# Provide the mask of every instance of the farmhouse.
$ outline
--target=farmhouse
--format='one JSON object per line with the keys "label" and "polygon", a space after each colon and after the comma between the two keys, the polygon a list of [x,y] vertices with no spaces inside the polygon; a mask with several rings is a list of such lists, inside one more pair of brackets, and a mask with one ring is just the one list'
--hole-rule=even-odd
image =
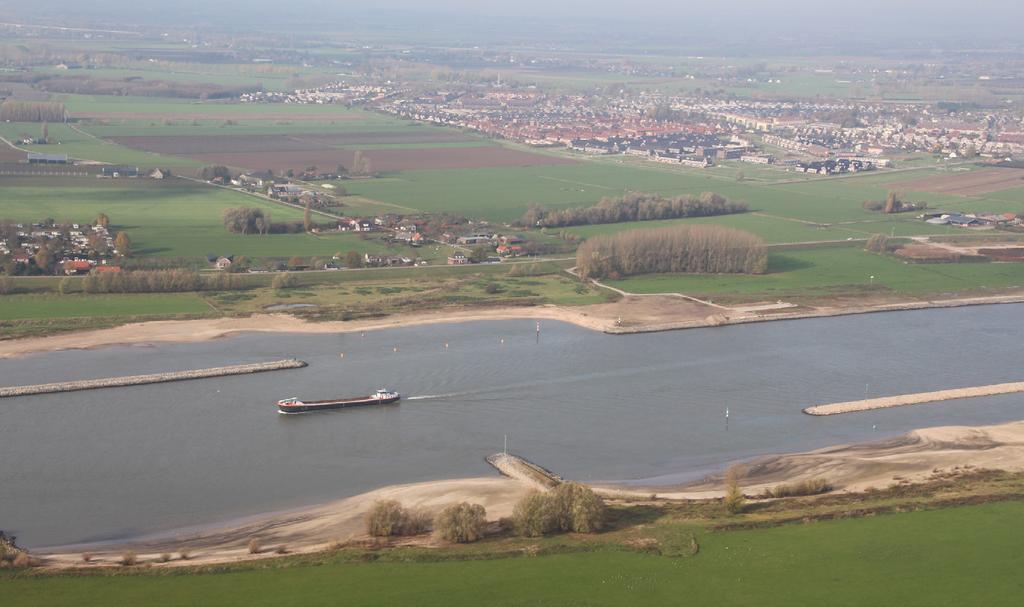
{"label": "farmhouse", "polygon": [[464,265],[469,263],[469,260],[465,254],[461,252],[456,252],[448,257],[447,262],[448,265]]}
{"label": "farmhouse", "polygon": [[88,260],[68,260],[63,263],[63,270],[66,275],[70,275],[85,274],[89,273],[93,266]]}

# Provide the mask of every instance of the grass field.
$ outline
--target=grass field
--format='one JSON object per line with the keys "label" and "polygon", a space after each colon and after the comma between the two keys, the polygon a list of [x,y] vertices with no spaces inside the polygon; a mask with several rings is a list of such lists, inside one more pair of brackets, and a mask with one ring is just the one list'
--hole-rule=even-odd
{"label": "grass field", "polygon": [[[66,154],[73,159],[94,161],[112,164],[127,164],[148,167],[194,168],[200,166],[199,162],[188,158],[155,154],[129,148],[110,142],[97,139],[81,132],[76,131],[68,124],[51,124],[48,128],[51,143],[44,145],[18,145],[23,149],[35,152],[55,154]],[[41,124],[36,123],[0,123],[0,135],[11,141],[15,141],[23,133],[35,137],[40,137]]]}
{"label": "grass field", "polygon": [[222,211],[226,208],[244,206],[261,208],[271,213],[273,221],[301,221],[303,213],[299,210],[278,205],[253,196],[183,180],[68,178],[53,179],[21,177],[0,178],[0,196],[4,201],[0,214],[1,218],[30,222],[50,217],[58,221],[91,222],[101,211],[109,216],[114,230],[125,230],[132,240],[134,253],[140,256],[199,258],[209,254],[260,257],[323,256],[351,250],[362,252],[381,252],[387,249],[378,240],[363,240],[354,234],[334,234],[330,235],[298,234],[244,235],[228,233],[222,222]]}
{"label": "grass field", "polygon": [[1024,286],[1024,264],[1007,263],[909,264],[893,257],[869,253],[858,247],[794,250],[770,253],[768,273],[761,275],[643,275],[606,282],[611,286],[635,293],[677,292],[720,299],[746,299],[757,298],[780,299],[837,295],[903,294],[911,296],[930,294],[948,295]]}
{"label": "grass field", "polygon": [[208,315],[216,313],[197,293],[164,293],[160,294],[126,294],[54,295],[32,294],[8,295],[0,298],[0,320],[46,319],[96,317],[126,317],[159,315],[163,316],[184,314],[191,315]]}
{"label": "grass field", "polygon": [[6,605],[73,605],[77,607],[140,603],[152,605],[216,604],[221,605],[481,605],[683,605],[905,605],[910,606],[1017,605],[1024,588],[1019,572],[1024,557],[1016,530],[1024,507],[1019,501],[749,530],[700,532],[700,553],[694,556],[659,556],[604,546],[578,553],[436,562],[397,562],[355,563],[329,557],[320,564],[287,566],[259,565],[191,575],[153,574],[22,576],[2,575]]}

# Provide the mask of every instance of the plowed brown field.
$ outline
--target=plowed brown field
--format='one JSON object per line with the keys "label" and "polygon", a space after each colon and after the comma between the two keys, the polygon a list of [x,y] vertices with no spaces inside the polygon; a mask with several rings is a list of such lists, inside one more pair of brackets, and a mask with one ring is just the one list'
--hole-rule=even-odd
{"label": "plowed brown field", "polygon": [[967,196],[977,195],[1010,189],[1024,187],[1024,169],[998,168],[991,168],[953,174],[947,174],[930,177],[892,183],[887,184],[891,187],[911,191],[928,192]]}

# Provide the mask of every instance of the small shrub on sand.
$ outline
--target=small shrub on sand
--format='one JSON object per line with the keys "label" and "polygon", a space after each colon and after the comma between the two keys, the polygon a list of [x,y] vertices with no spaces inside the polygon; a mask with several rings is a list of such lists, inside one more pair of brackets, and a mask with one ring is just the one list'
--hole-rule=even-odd
{"label": "small shrub on sand", "polygon": [[137,554],[133,551],[125,551],[121,557],[121,564],[124,566],[133,566],[137,564]]}
{"label": "small shrub on sand", "polygon": [[172,559],[172,555],[169,553],[162,553],[159,558],[158,561],[162,563],[166,563],[170,561]]}
{"label": "small shrub on sand", "polygon": [[746,470],[741,465],[735,465],[727,469],[725,476],[725,494],[723,502],[727,512],[734,515],[742,513],[745,506],[745,497],[740,486],[740,482],[746,474]]}
{"label": "small shrub on sand", "polygon": [[401,534],[406,517],[406,512],[399,502],[392,500],[376,501],[368,513],[366,520],[368,533],[375,537],[387,537]]}
{"label": "small shrub on sand", "polygon": [[287,554],[288,550],[287,545],[283,544],[281,544],[275,549],[275,553],[278,554]]}
{"label": "small shrub on sand", "polygon": [[591,488],[576,482],[566,482],[557,486],[551,493],[556,513],[556,523],[560,530],[581,533],[592,533],[601,529],[604,523],[605,507],[603,500]]}
{"label": "small shrub on sand", "polygon": [[92,561],[93,557],[92,553],[86,552],[81,555],[81,560],[85,563],[89,563]]}
{"label": "small shrub on sand", "polygon": [[601,497],[584,485],[574,482],[567,482],[559,485],[549,493],[532,493],[523,498],[516,506],[513,513],[513,522],[517,533],[522,536],[533,537],[556,531],[568,531],[582,533],[591,533],[599,530],[603,527],[605,515],[605,506]]}
{"label": "small shrub on sand", "polygon": [[434,528],[440,537],[450,542],[465,543],[475,542],[485,535],[487,525],[485,508],[481,505],[464,502],[450,505],[440,512],[434,522]]}
{"label": "small shrub on sand", "polygon": [[262,551],[262,546],[259,540],[253,537],[248,543],[248,552],[251,554],[260,554]]}
{"label": "small shrub on sand", "polygon": [[790,484],[780,484],[774,487],[767,488],[763,490],[759,497],[764,498],[778,498],[817,495],[831,491],[834,487],[826,479],[820,478],[816,478]]}
{"label": "small shrub on sand", "polygon": [[185,549],[179,551],[179,558],[182,560],[188,560],[191,558],[191,554],[189,550]]}
{"label": "small shrub on sand", "polygon": [[15,568],[29,568],[38,565],[38,561],[30,556],[27,552],[22,551],[15,556],[12,563]]}
{"label": "small shrub on sand", "polygon": [[431,529],[433,518],[428,510],[420,508],[417,509],[404,511],[404,519],[401,526],[401,535],[418,535],[426,533]]}
{"label": "small shrub on sand", "polygon": [[536,492],[532,492],[520,500],[514,507],[512,519],[517,534],[524,537],[538,537],[555,530],[555,518],[552,503],[547,494]]}

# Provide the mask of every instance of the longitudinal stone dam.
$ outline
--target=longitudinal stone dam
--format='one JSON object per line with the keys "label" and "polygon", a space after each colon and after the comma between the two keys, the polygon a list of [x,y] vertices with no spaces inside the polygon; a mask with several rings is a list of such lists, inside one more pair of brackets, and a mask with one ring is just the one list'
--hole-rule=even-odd
{"label": "longitudinal stone dam", "polygon": [[306,362],[294,359],[285,359],[275,361],[235,365],[191,370],[105,378],[8,387],[0,388],[0,398],[105,388],[130,386],[235,375],[257,373],[277,370],[301,368],[307,366]]}
{"label": "longitudinal stone dam", "polygon": [[803,409],[804,413],[819,416],[824,416],[886,408],[951,400],[1024,392],[1024,382],[1013,382],[1008,383],[917,393],[827,404],[808,407]]}

